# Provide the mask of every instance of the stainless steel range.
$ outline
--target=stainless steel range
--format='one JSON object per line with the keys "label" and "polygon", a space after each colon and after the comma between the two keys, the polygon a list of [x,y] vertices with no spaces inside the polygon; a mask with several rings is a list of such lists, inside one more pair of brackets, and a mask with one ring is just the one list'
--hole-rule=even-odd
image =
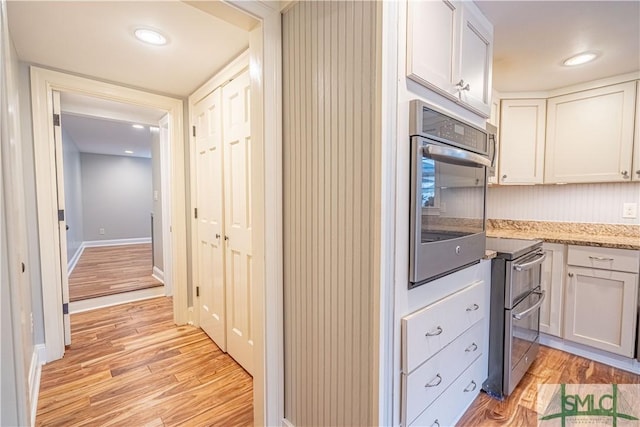
{"label": "stainless steel range", "polygon": [[483,385],[483,389],[492,396],[501,399],[511,394],[534,360],[538,352],[539,344],[540,307],[545,297],[545,291],[541,290],[541,270],[545,255],[542,249],[542,240],[503,239],[487,238],[486,249],[495,250],[498,254],[492,262],[492,271],[489,358],[489,376]]}

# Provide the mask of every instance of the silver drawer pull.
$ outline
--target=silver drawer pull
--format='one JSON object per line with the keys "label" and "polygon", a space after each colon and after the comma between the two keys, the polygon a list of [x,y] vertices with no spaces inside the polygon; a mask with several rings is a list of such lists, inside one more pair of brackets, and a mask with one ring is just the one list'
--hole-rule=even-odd
{"label": "silver drawer pull", "polygon": [[612,258],[607,257],[593,256],[589,256],[590,259],[600,261],[614,261],[614,259]]}
{"label": "silver drawer pull", "polygon": [[435,331],[428,332],[424,335],[428,337],[440,335],[443,331],[443,329],[439,326],[438,326]]}
{"label": "silver drawer pull", "polygon": [[478,348],[477,344],[474,341],[470,346],[465,349],[465,352],[473,352],[477,350]]}
{"label": "silver drawer pull", "polygon": [[436,419],[431,426],[432,427],[440,427],[440,423],[439,423],[438,419]]}
{"label": "silver drawer pull", "polygon": [[477,386],[477,384],[472,380],[470,384],[462,391],[466,392],[470,392],[475,390]]}
{"label": "silver drawer pull", "polygon": [[425,385],[425,387],[433,387],[438,386],[442,381],[442,377],[438,373],[430,382]]}
{"label": "silver drawer pull", "polygon": [[479,309],[479,305],[474,303],[471,307],[467,307],[466,310],[467,312],[474,311],[478,310]]}

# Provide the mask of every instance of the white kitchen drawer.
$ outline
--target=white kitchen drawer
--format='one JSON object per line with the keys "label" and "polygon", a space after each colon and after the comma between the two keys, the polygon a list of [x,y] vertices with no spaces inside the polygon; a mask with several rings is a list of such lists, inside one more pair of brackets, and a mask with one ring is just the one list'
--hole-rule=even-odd
{"label": "white kitchen drawer", "polygon": [[468,368],[464,371],[452,385],[408,426],[452,426],[457,421],[479,393],[482,383],[486,378],[486,368],[482,362],[486,362],[486,358],[480,357]]}
{"label": "white kitchen drawer", "polygon": [[640,251],[610,248],[592,247],[568,245],[568,251],[567,264],[570,265],[601,269],[627,272],[638,273],[640,269]]}
{"label": "white kitchen drawer", "polygon": [[402,374],[403,407],[406,412],[403,415],[403,425],[407,425],[411,422],[455,381],[465,369],[485,351],[484,344],[484,322],[478,322],[455,340],[410,374]]}
{"label": "white kitchen drawer", "polygon": [[485,284],[482,280],[441,300],[402,318],[402,369],[405,374],[409,374],[416,368],[485,316],[487,301],[485,301]]}

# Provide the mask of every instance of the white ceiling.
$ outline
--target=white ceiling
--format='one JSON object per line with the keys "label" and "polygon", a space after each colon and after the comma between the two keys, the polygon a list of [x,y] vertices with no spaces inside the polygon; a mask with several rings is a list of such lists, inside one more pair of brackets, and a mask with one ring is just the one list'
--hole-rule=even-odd
{"label": "white ceiling", "polygon": [[[82,116],[63,112],[61,119],[62,130],[67,133],[82,153],[90,153],[112,155],[151,158],[152,135],[149,124],[142,129],[136,129],[131,126],[135,123],[87,116]],[[125,150],[133,151],[133,154],[126,154]]]}
{"label": "white ceiling", "polygon": [[[162,93],[186,97],[222,67],[248,47],[249,35],[247,31],[180,1],[8,1],[9,28],[20,60]],[[133,30],[142,26],[158,29],[170,39],[166,46],[151,46],[134,39]]]}
{"label": "white ceiling", "polygon": [[[636,0],[630,1],[490,1],[480,0],[477,5],[494,25],[494,52],[493,87],[500,92],[525,91],[543,91],[640,70],[640,2]],[[563,60],[573,55],[588,50],[598,50],[602,55],[591,63],[571,68],[560,65]]]}

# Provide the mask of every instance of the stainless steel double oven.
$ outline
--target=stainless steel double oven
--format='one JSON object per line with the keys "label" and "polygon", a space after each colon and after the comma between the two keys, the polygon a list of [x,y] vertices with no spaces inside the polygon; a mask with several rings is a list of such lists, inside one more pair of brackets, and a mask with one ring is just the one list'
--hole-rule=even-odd
{"label": "stainless steel double oven", "polygon": [[426,283],[479,261],[485,254],[485,212],[487,169],[491,164],[489,157],[489,138],[485,130],[455,118],[422,101],[414,100],[410,104],[411,167],[410,242],[410,288]]}
{"label": "stainless steel double oven", "polygon": [[537,356],[539,344],[540,307],[545,297],[545,291],[541,289],[542,264],[545,258],[541,240],[500,239],[487,238],[487,248],[497,251],[497,257],[492,260],[492,271],[489,350],[489,376],[483,385],[483,389],[492,396],[501,399],[511,394]]}

